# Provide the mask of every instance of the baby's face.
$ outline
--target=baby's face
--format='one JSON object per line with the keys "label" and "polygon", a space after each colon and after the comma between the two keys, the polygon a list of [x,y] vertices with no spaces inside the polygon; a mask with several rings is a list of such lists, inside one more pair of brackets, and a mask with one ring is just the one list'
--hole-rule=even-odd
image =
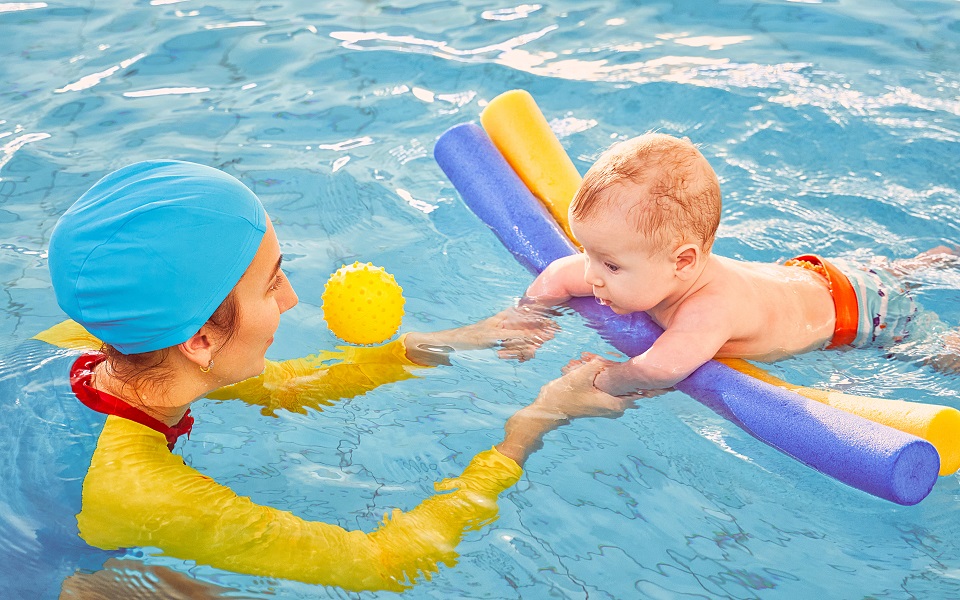
{"label": "baby's face", "polygon": [[574,235],[583,246],[586,258],[585,282],[593,287],[594,296],[603,304],[610,306],[613,311],[620,314],[654,309],[670,298],[676,288],[675,263],[669,251],[650,251],[651,245],[645,237],[636,231],[633,219],[621,208],[616,206],[609,210],[599,211],[583,220],[573,218],[571,225]]}

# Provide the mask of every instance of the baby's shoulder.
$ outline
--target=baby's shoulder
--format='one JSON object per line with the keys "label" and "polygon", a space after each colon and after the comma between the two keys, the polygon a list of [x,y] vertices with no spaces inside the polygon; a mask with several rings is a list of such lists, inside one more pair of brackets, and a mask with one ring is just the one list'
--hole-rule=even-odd
{"label": "baby's shoulder", "polygon": [[818,276],[815,271],[788,266],[778,263],[753,262],[724,258],[717,263],[719,267],[711,281],[717,291],[737,296],[742,290],[762,290],[773,287],[779,288],[794,281],[805,281]]}
{"label": "baby's shoulder", "polygon": [[673,324],[695,325],[697,327],[713,327],[720,323],[726,322],[742,303],[732,291],[730,287],[725,285],[718,285],[715,281],[701,287],[691,294],[684,298],[677,304],[671,320]]}
{"label": "baby's shoulder", "polygon": [[735,314],[750,310],[754,300],[756,290],[763,287],[769,278],[769,274],[763,274],[754,268],[754,263],[747,263],[730,259],[721,259],[712,270],[704,274],[702,283],[698,286],[677,305],[676,315],[681,318],[697,318],[701,320],[724,320]]}

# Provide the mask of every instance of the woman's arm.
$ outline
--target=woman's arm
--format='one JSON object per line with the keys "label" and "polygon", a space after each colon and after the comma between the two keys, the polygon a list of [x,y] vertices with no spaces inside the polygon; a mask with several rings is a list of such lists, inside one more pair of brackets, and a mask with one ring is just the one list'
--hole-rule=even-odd
{"label": "woman's arm", "polygon": [[498,494],[515,483],[522,472],[519,466],[493,449],[478,454],[459,477],[441,482],[435,487],[448,492],[432,496],[408,512],[392,511],[374,532],[349,531],[334,525],[302,519],[288,512],[256,504],[184,464],[181,458],[167,450],[164,436],[134,422],[111,416],[103,429],[84,484],[82,509],[77,518],[81,537],[90,545],[107,550],[123,547],[158,547],[167,555],[241,573],[338,586],[348,590],[403,590],[416,583],[417,577],[438,571],[438,564],[454,565],[458,556],[455,550],[465,531],[482,527],[496,519]]}
{"label": "woman's arm", "polygon": [[415,371],[420,368],[449,364],[449,354],[455,351],[483,349],[497,347],[500,357],[524,360],[532,357],[539,346],[553,337],[556,326],[546,313],[538,307],[522,306],[508,309],[477,323],[458,328],[428,333],[411,332],[388,344],[374,347],[341,346],[335,351],[326,351],[303,358],[279,362],[267,361],[265,371],[261,375],[207,394],[208,398],[217,400],[236,399],[264,407],[264,414],[273,415],[278,408],[301,413],[307,408],[321,410],[339,400],[362,395],[384,384],[416,377]]}
{"label": "woman's arm", "polygon": [[594,387],[594,380],[605,367],[605,362],[594,360],[568,372],[562,377],[544,385],[534,402],[516,413],[505,423],[505,436],[502,442],[495,447],[500,453],[514,460],[522,466],[530,455],[542,446],[542,439],[545,434],[575,419],[586,417],[616,417],[632,406],[633,399],[610,396]]}
{"label": "woman's arm", "polygon": [[[217,400],[240,399],[250,404],[262,406],[264,415],[274,415],[277,408],[302,413],[308,408],[319,410],[339,400],[360,396],[384,384],[414,378],[416,369],[449,363],[449,353],[458,350],[471,350],[497,347],[501,357],[524,360],[532,357],[539,345],[552,338],[556,327],[549,315],[532,307],[520,307],[507,309],[478,323],[458,328],[428,333],[411,332],[390,343],[375,347],[341,346],[335,351],[324,351],[306,357],[279,362],[268,360],[262,375],[211,392],[206,397]],[[98,351],[103,343],[74,321],[66,320],[36,335],[35,339],[63,348]]]}
{"label": "woman's arm", "polygon": [[497,496],[517,481],[522,473],[521,464],[540,446],[543,435],[570,420],[587,416],[616,416],[629,406],[629,401],[608,396],[592,388],[597,368],[589,364],[543,387],[535,402],[509,419],[504,440],[497,447],[478,454],[459,477],[436,484],[437,491],[449,492],[430,497],[409,512],[394,511],[370,534],[300,518],[288,512],[256,504],[196,471],[167,450],[165,436],[137,423],[113,416],[108,417],[83,484],[83,507],[77,518],[81,537],[90,545],[107,550],[123,547],[158,547],[167,555],[236,572],[338,586],[348,590],[403,590],[416,583],[417,578],[437,571],[439,562],[452,567],[458,556],[455,550],[465,531],[482,527],[497,518]]}
{"label": "woman's arm", "polygon": [[319,410],[340,400],[362,395],[382,385],[416,377],[415,371],[426,365],[410,360],[407,355],[406,335],[383,346],[370,347],[341,346],[335,351],[324,351],[307,357],[279,362],[267,360],[264,372],[258,376],[208,393],[206,397],[216,400],[239,399],[249,404],[262,406],[264,415],[273,416],[278,408],[303,414],[307,408]]}
{"label": "woman's arm", "polygon": [[[308,408],[321,409],[339,400],[364,394],[381,385],[415,377],[414,369],[430,365],[425,361],[410,360],[404,340],[402,336],[391,343],[375,347],[341,346],[335,351],[324,351],[306,357],[279,362],[267,360],[265,370],[261,375],[211,392],[206,397],[217,400],[240,399],[250,404],[262,406],[264,414],[273,416],[277,408],[302,413]],[[98,351],[103,343],[74,321],[66,320],[34,336],[38,340],[63,348]]]}

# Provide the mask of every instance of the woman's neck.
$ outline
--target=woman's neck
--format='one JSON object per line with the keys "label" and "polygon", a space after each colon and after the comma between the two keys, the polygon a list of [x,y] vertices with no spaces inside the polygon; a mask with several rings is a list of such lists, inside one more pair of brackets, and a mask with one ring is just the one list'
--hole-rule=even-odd
{"label": "woman's neck", "polygon": [[175,385],[161,394],[154,386],[138,386],[122,381],[112,374],[108,360],[97,365],[94,369],[91,385],[96,389],[111,395],[152,417],[170,426],[176,425],[183,417],[192,402],[198,396],[192,396],[188,393],[178,393]]}

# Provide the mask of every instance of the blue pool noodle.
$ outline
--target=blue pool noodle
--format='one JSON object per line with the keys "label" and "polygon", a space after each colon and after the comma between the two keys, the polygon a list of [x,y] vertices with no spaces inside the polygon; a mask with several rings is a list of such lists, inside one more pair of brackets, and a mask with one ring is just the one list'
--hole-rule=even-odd
{"label": "blue pool noodle", "polygon": [[[928,495],[938,477],[939,456],[935,448],[925,440],[801,396],[793,392],[763,382],[711,360],[675,386],[762,441],[821,472],[855,488],[902,505],[914,505]],[[489,226],[518,261],[536,274],[554,260],[577,251],[570,241],[498,151],[484,131],[473,123],[453,127],[440,136],[434,150],[435,159],[470,209]],[[569,302],[608,341],[627,356],[635,356],[648,349],[662,331],[644,312],[621,316],[590,298],[575,298]]]}

